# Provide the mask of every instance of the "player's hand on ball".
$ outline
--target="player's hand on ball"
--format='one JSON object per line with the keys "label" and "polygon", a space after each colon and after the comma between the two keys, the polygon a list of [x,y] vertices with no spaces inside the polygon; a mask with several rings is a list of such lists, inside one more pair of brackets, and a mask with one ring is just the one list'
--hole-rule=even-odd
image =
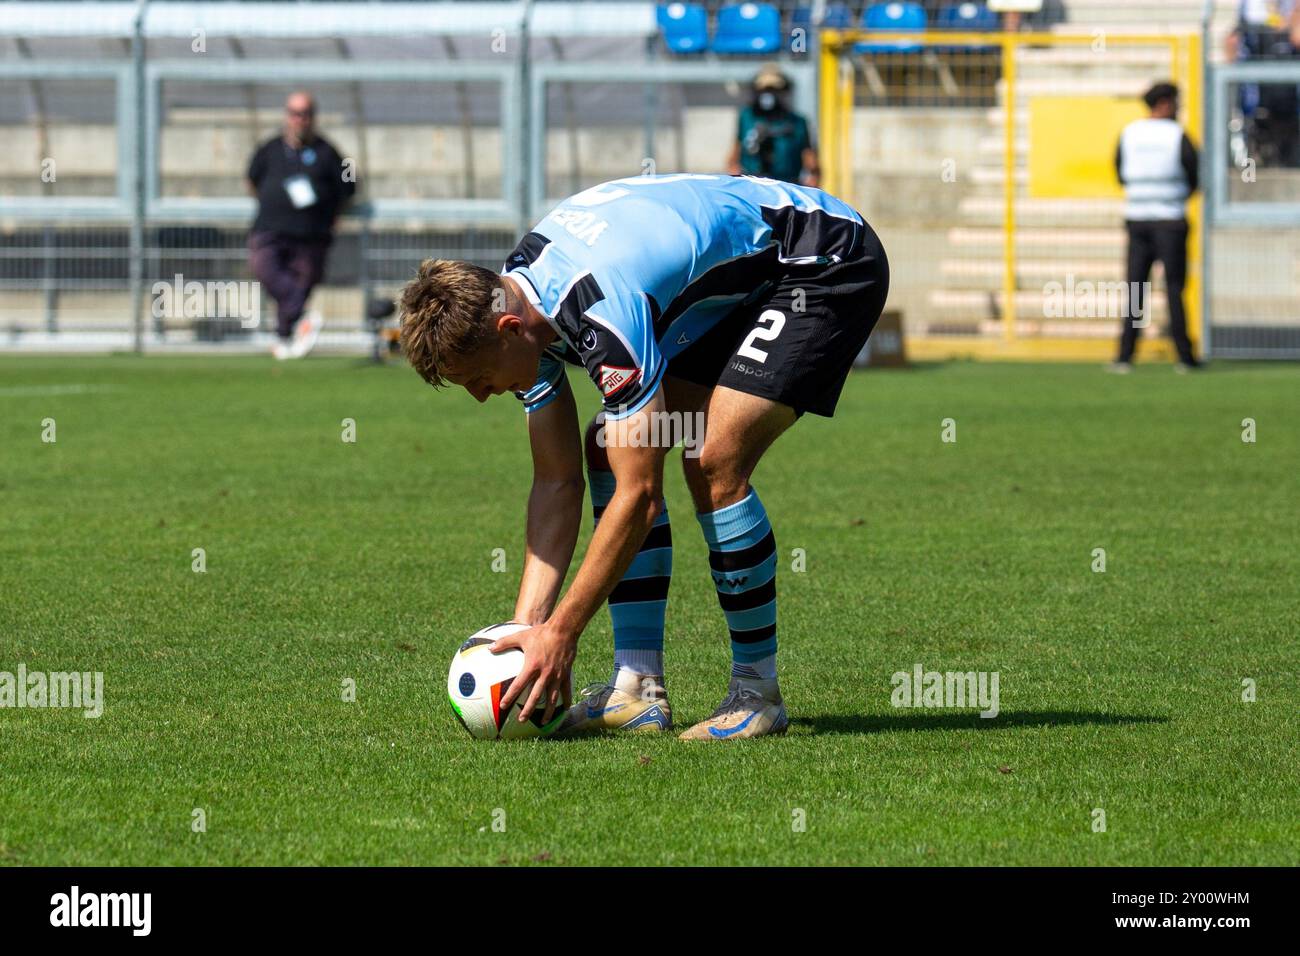
{"label": "player's hand on ball", "polygon": [[494,654],[516,647],[525,654],[524,666],[500,705],[507,712],[522,691],[528,689],[529,693],[518,717],[519,722],[526,721],[536,706],[544,705],[543,723],[548,723],[561,702],[566,709],[571,703],[571,670],[576,653],[576,637],[545,623],[498,639],[490,648]]}

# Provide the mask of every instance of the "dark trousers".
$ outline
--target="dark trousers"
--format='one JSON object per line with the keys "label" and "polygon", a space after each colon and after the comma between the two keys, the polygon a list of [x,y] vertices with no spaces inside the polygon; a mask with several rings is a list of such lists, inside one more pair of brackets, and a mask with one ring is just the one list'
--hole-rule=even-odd
{"label": "dark trousers", "polygon": [[251,269],[257,279],[277,305],[277,334],[283,338],[289,337],[295,324],[303,313],[307,299],[313,287],[321,281],[330,239],[302,239],[263,232],[250,234],[248,242]]}
{"label": "dark trousers", "polygon": [[1121,335],[1119,362],[1131,362],[1140,329],[1133,323],[1142,321],[1150,305],[1145,300],[1143,284],[1147,282],[1153,265],[1158,259],[1164,266],[1171,336],[1181,362],[1192,365],[1195,360],[1187,334],[1183,295],[1186,278],[1188,225],[1186,220],[1156,221],[1130,221],[1126,222],[1128,235],[1127,278],[1129,285],[1128,314],[1125,319]]}

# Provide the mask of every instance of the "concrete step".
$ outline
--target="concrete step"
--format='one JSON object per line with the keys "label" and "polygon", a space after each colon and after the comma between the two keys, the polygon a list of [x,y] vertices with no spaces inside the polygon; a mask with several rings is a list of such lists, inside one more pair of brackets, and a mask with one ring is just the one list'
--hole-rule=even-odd
{"label": "concrete step", "polygon": [[[1168,47],[1161,44],[1158,37],[1153,37],[1153,46],[1109,45],[1100,50],[1094,50],[1093,43],[1067,45],[1047,47],[1026,47],[1021,49],[1017,64],[1020,71],[1027,76],[1035,75],[1038,70],[1049,70],[1054,71],[1069,67],[1085,67],[1089,70],[1105,69],[1109,74],[1129,67],[1136,71],[1148,71],[1152,65],[1165,60],[1164,52]],[[1096,42],[1105,42],[1102,36]]]}
{"label": "concrete step", "polygon": [[[1057,226],[1067,224],[1079,227],[1112,227],[1122,219],[1124,202],[1120,199],[1042,199],[1017,197],[1015,207],[1017,223],[1022,224]],[[959,201],[958,210],[969,226],[1001,224],[1004,210],[1003,197],[999,194],[968,196]]]}
{"label": "concrete step", "polygon": [[[1085,248],[1097,254],[1102,249],[1108,254],[1122,255],[1126,241],[1125,229],[1119,227],[1106,229],[1035,228],[1017,229],[1016,237],[1017,247],[1029,247],[1038,255],[1054,252],[1064,255],[1078,255],[1080,250]],[[1003,245],[1003,231],[999,228],[960,226],[949,229],[947,235],[948,244],[955,247],[1000,250]]]}
{"label": "concrete step", "polygon": [[[982,137],[977,141],[977,152],[982,156],[1000,159],[1003,155],[1005,144],[1004,137],[1000,129],[998,135],[993,135]],[[1018,135],[1014,141],[1013,148],[1017,157],[1027,156],[1029,148],[1029,142],[1027,138]]]}
{"label": "concrete step", "polygon": [[[1101,76],[1065,77],[1058,76],[1018,78],[1016,86],[1017,100],[1016,119],[1019,124],[1028,120],[1027,100],[1039,96],[1106,96],[1140,98],[1153,83],[1151,71],[1135,71],[1130,75],[1124,76],[1109,74]],[[1005,113],[1005,84],[999,80],[996,94],[1000,105],[986,109],[985,116],[990,126],[1001,130]]]}
{"label": "concrete step", "polygon": [[[1002,186],[1005,181],[1004,169],[1000,166],[988,165],[990,166],[978,166],[970,170],[968,174],[970,181],[977,185],[989,186],[993,185]],[[1028,168],[1021,166],[1013,170],[1013,178],[1018,186],[1026,186],[1028,182]]]}
{"label": "concrete step", "polygon": [[[1000,312],[1004,298],[1000,291],[936,289],[929,292],[928,301],[946,320],[977,321],[1000,322]],[[1108,334],[1117,331],[1118,309],[1107,309],[1104,302],[1096,304],[1095,310],[1107,313],[1101,317],[1050,317],[1046,314],[1053,303],[1044,291],[1029,289],[1017,291],[1015,298],[1018,322],[1034,329],[1050,326],[1098,325],[1109,330]],[[1158,324],[1167,313],[1167,299],[1163,290],[1153,289],[1151,296],[1152,318]],[[1085,303],[1081,300],[1078,307],[1083,313]]]}
{"label": "concrete step", "polygon": [[[1067,275],[1075,276],[1075,281],[1118,281],[1124,278],[1124,263],[1118,260],[1098,259],[1024,259],[1017,262],[1016,268],[1018,276],[1022,281],[1027,278],[1050,281],[1054,279],[1064,282]],[[965,280],[972,285],[978,280],[997,280],[999,290],[1003,274],[1003,264],[1001,258],[972,258],[968,259],[944,259],[940,265],[940,273],[946,277]],[[980,288],[986,288],[985,283],[979,282]]]}

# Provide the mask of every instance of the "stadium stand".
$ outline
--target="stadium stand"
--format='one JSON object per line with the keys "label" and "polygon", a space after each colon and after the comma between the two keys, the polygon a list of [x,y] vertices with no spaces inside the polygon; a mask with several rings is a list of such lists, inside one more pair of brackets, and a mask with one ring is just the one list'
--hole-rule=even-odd
{"label": "stadium stand", "polygon": [[[413,257],[440,253],[496,263],[516,239],[519,178],[537,175],[537,201],[642,170],[647,157],[661,170],[720,170],[746,78],[761,59],[777,57],[790,69],[815,67],[779,51],[715,55],[716,32],[726,3],[684,4],[695,44],[673,46],[663,4],[541,1],[534,5],[531,53],[536,69],[593,69],[590,77],[565,72],[542,93],[540,170],[507,152],[507,130],[523,97],[508,102],[483,67],[513,72],[519,50],[494,51],[491,31],[517,3],[215,3],[154,0],[146,46],[150,61],[191,62],[194,23],[208,25],[203,77],[160,72],[148,113],[158,196],[146,232],[148,277],[229,275],[241,266],[248,210],[241,167],[253,142],[273,131],[295,63],[330,61],[337,72],[310,82],[322,99],[322,128],[349,154],[363,157],[364,189],[377,218],[351,217],[338,241],[323,304],[336,343],[362,326],[364,290],[389,288],[409,271]],[[122,329],[127,301],[131,168],[123,163],[135,105],[114,84],[129,73],[133,3],[86,0],[56,23],[29,0],[0,2],[0,136],[17,157],[60,156],[57,183],[44,183],[14,162],[0,171],[0,343],[49,341],[36,333]],[[968,47],[896,73],[880,65],[877,87],[861,72],[852,126],[853,198],[887,237],[897,269],[894,294],[913,331],[988,330],[998,323],[1004,110],[995,58]],[[1041,305],[1042,282],[1064,264],[1080,276],[1117,276],[1123,252],[1119,202],[1021,197],[1018,205],[1023,250],[1017,270],[1025,313]],[[1251,280],[1222,279],[1223,299],[1245,317],[1272,316],[1300,289],[1300,250],[1288,236],[1264,229],[1210,237],[1217,259]],[[1027,47],[1020,52],[1021,96],[1073,87],[1127,98],[1150,80],[1151,63],[1136,52],[1111,48],[1101,77],[1089,47]],[[1065,32],[1184,33],[1198,31],[1202,0],[1066,0],[1025,29]],[[781,0],[756,6],[776,14],[780,38],[796,27],[858,24],[874,4]],[[710,83],[612,83],[621,68],[644,67],[717,73]],[[1209,55],[1221,62],[1224,37],[1236,21],[1236,0],[1214,0]],[[413,95],[410,83],[375,71],[447,69],[432,95]],[[962,172],[950,189],[936,194],[934,169],[950,156]],[[928,23],[939,26],[964,4],[920,3]],[[817,90],[813,73],[796,79],[796,91]],[[1277,178],[1257,189],[1293,190],[1291,181]],[[1029,147],[1022,137],[1013,147],[1022,165]],[[21,204],[50,201],[48,215]],[[27,27],[45,15],[43,31]]]}
{"label": "stadium stand", "polygon": [[718,12],[717,23],[711,45],[713,52],[723,54],[744,54],[769,55],[781,49],[780,14],[776,7],[766,3],[743,3],[724,6]]}
{"label": "stadium stand", "polygon": [[657,10],[657,20],[666,46],[669,52],[687,54],[704,52],[708,46],[708,14],[704,7],[697,4],[672,3],[659,6]]}
{"label": "stadium stand", "polygon": [[[913,32],[924,31],[928,25],[928,18],[923,7],[919,3],[890,1],[883,3],[876,3],[866,8],[861,15],[861,26],[867,31]],[[895,53],[916,52],[922,48],[914,44],[902,43],[867,43],[855,44],[854,51],[860,53]]]}
{"label": "stadium stand", "polygon": [[997,14],[981,3],[966,2],[955,4],[950,4],[940,7],[935,18],[935,26],[939,29],[958,31],[991,31],[999,28],[1000,22]]}

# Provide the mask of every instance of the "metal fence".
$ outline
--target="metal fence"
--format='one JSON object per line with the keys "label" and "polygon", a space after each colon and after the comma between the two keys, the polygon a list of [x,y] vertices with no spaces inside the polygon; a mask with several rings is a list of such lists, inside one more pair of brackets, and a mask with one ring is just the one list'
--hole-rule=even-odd
{"label": "metal fence", "polygon": [[[902,312],[914,355],[1106,359],[1128,311],[1122,193],[1112,165],[1117,137],[1125,122],[1145,114],[1140,95],[1155,81],[1171,80],[1182,89],[1181,123],[1202,150],[1201,192],[1188,203],[1190,234],[1185,298],[1190,334],[1203,354],[1226,358],[1300,358],[1300,59],[1293,54],[1266,62],[1219,63],[1222,35],[1211,36],[1208,7],[1202,29],[1177,34],[1053,33],[1049,35],[827,32],[821,43],[821,120],[828,188],[858,203],[881,232],[896,264],[890,303]],[[1161,268],[1151,275],[1146,354],[1171,352],[1161,331],[1169,319]]]}
{"label": "metal fence", "polygon": [[1227,64],[1213,67],[1209,80],[1210,116],[1207,152],[1210,158],[1208,264],[1205,288],[1206,333],[1211,353],[1224,358],[1300,358],[1300,63],[1298,58],[1281,61]]}
{"label": "metal fence", "polygon": [[[891,303],[903,313],[912,353],[923,356],[1023,357],[1103,360],[1110,356],[1129,305],[1124,270],[1123,199],[1114,171],[1115,142],[1124,123],[1142,114],[1141,94],[1156,81],[1169,79],[1183,87],[1184,123],[1193,139],[1201,140],[1200,37],[1114,33],[1026,35],[929,32],[920,36],[844,32],[822,36],[822,123],[829,187],[866,208],[898,266],[891,284]],[[1200,200],[1192,199],[1187,210],[1192,227],[1188,274],[1200,278]],[[1167,305],[1159,274],[1149,300],[1150,333],[1167,322]],[[1190,333],[1200,339],[1199,293],[1194,284],[1187,292]],[[1166,343],[1156,339],[1148,348],[1164,351]]]}
{"label": "metal fence", "polygon": [[[153,310],[149,291],[180,276],[204,282],[250,281],[245,244],[254,204],[244,191],[244,170],[254,146],[276,134],[286,93],[308,85],[320,99],[320,128],[359,168],[360,195],[340,225],[316,303],[327,317],[324,345],[364,347],[364,304],[370,295],[390,295],[423,257],[440,254],[498,266],[521,232],[558,198],[605,180],[649,171],[723,170],[754,58],[668,57],[657,40],[652,5],[645,3],[432,3],[209,4],[156,0],[152,3],[0,4],[0,132],[11,160],[0,173],[0,348],[183,348],[206,342],[253,347],[258,336],[240,323]],[[1106,355],[1113,330],[1094,316],[1048,316],[1044,293],[1068,282],[1113,283],[1121,275],[1120,205],[1116,194],[1041,195],[1040,184],[1069,178],[1067,166],[1036,167],[1031,145],[1051,135],[1053,115],[1077,98],[1125,97],[1131,102],[1152,79],[1199,80],[1194,0],[1144,0],[1121,11],[1099,0],[1066,3],[1069,16],[1034,24],[1035,33],[893,38],[911,49],[854,49],[864,37],[845,38],[825,69],[813,36],[812,56],[784,56],[802,113],[822,111],[823,185],[854,200],[887,240],[895,273],[891,299],[921,343],[986,341],[997,354],[1013,340],[1035,355],[1065,339],[1086,340],[1087,357]],[[1185,97],[1187,127],[1206,117],[1206,230],[1191,310],[1202,313],[1201,344],[1222,356],[1300,355],[1295,304],[1300,281],[1300,187],[1252,105],[1299,81],[1294,63],[1207,64],[1207,112]],[[1184,17],[1192,36],[1121,35],[1091,24],[1150,21],[1153,9]],[[1236,7],[1222,0],[1211,8],[1220,30],[1205,52],[1215,52]],[[61,8],[23,20],[16,8]],[[1156,278],[1156,324],[1164,315]]]}
{"label": "metal fence", "polygon": [[[244,180],[253,149],[278,133],[286,94],[308,87],[319,101],[318,127],[357,168],[358,199],[341,220],[314,303],[326,317],[323,346],[366,347],[365,304],[370,295],[389,296],[427,255],[464,258],[497,268],[543,203],[530,195],[530,151],[555,151],[554,140],[574,138],[562,127],[530,141],[526,116],[529,61],[543,68],[598,47],[606,58],[645,57],[654,26],[652,6],[609,2],[579,16],[570,6],[522,3],[408,4],[298,4],[66,4],[0,4],[0,131],[11,160],[0,173],[0,347],[13,349],[188,348],[219,341],[225,348],[262,347],[265,328],[172,303],[160,309],[159,295],[192,281],[206,286],[252,285],[245,244],[255,207]],[[586,150],[564,172],[588,184],[605,178],[598,151]],[[613,104],[596,110],[587,102],[568,122],[608,128]],[[594,89],[611,64],[588,63],[570,81]],[[656,155],[639,142],[636,156]]]}

